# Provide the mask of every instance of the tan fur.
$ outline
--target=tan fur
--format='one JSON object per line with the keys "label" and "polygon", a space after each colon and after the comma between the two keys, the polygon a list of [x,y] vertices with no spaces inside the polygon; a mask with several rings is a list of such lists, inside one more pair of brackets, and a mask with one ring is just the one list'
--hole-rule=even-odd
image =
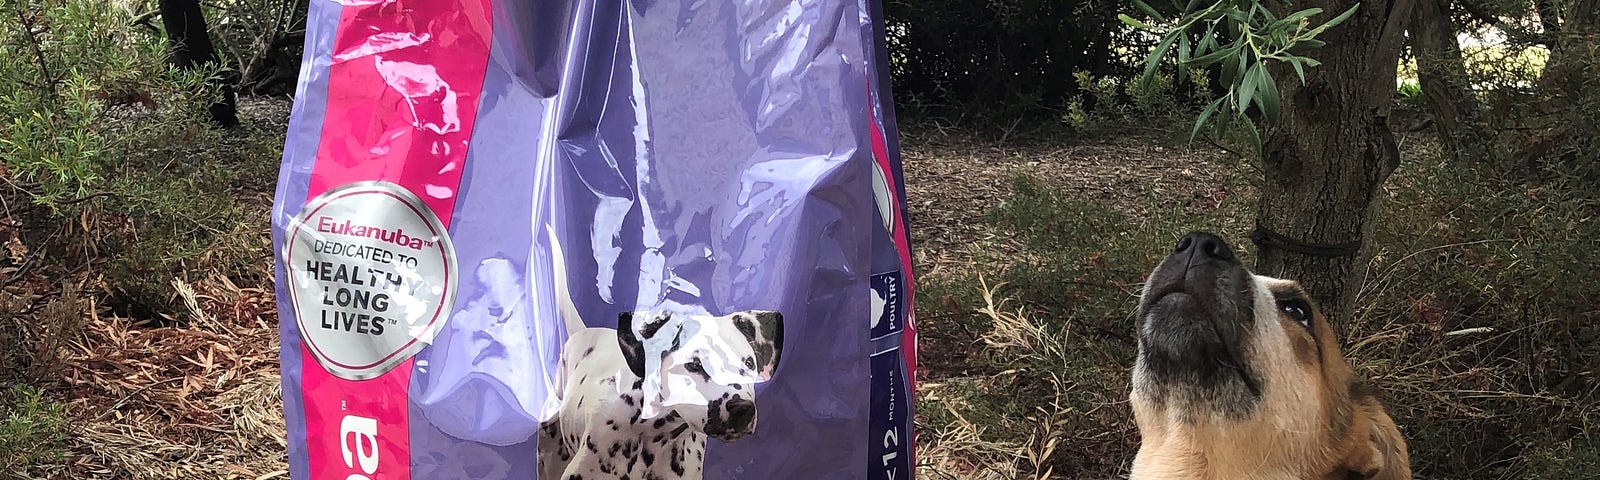
{"label": "tan fur", "polygon": [[1144,397],[1138,385],[1151,380],[1135,372],[1135,387],[1130,397],[1141,440],[1129,480],[1184,479],[1209,480],[1410,480],[1407,448],[1399,430],[1376,399],[1356,388],[1353,371],[1340,352],[1332,329],[1319,311],[1312,316],[1315,335],[1277,309],[1271,289],[1300,291],[1294,282],[1256,275],[1256,327],[1242,357],[1261,375],[1262,391],[1261,401],[1246,419],[1231,419],[1195,410],[1176,401],[1160,405]]}

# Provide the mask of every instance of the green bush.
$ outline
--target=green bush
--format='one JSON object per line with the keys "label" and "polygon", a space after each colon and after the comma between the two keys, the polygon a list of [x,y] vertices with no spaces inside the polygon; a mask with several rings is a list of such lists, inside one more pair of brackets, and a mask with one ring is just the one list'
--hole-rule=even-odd
{"label": "green bush", "polygon": [[1593,461],[1600,452],[1600,392],[1593,387],[1600,383],[1600,350],[1600,296],[1585,278],[1600,262],[1600,225],[1592,220],[1600,208],[1593,184],[1559,177],[1541,180],[1490,165],[1449,163],[1432,156],[1410,157],[1391,180],[1392,196],[1385,202],[1377,233],[1377,249],[1358,303],[1364,307],[1352,327],[1350,344],[1363,344],[1355,353],[1391,394],[1394,413],[1407,430],[1422,469],[1438,473],[1489,470],[1474,478],[1593,478],[1600,470]]}
{"label": "green bush", "polygon": [[[40,1],[0,0],[4,16],[20,20],[0,25],[0,92],[9,92],[0,98],[0,158],[4,159],[8,176],[27,190],[34,200],[56,211],[70,210],[90,195],[110,193],[110,184],[128,149],[176,137],[205,110],[201,99],[212,95],[203,82],[211,72],[181,73],[166,62],[166,44],[156,35],[140,35],[119,26],[128,24],[128,15],[107,3],[76,0],[50,0]],[[121,123],[138,123],[121,130]]]}
{"label": "green bush", "polygon": [[65,444],[67,440],[65,406],[48,398],[41,389],[18,385],[0,391],[0,478],[30,478],[28,470],[33,467],[58,463],[63,459]]}
{"label": "green bush", "polygon": [[[1101,133],[1124,131],[1135,125],[1150,125],[1149,132],[1165,133],[1179,129],[1181,125],[1192,121],[1198,106],[1196,102],[1186,101],[1179,91],[1173,75],[1163,72],[1155,73],[1148,84],[1119,77],[1096,77],[1085,71],[1077,71],[1073,77],[1081,93],[1070,98],[1060,120],[1075,131]],[[1209,90],[1209,79],[1203,71],[1196,70],[1185,76],[1188,90],[1204,92]]]}
{"label": "green bush", "polygon": [[169,63],[164,35],[131,27],[131,15],[107,3],[82,0],[0,0],[0,15],[19,21],[0,23],[0,155],[6,187],[2,192],[31,249],[48,252],[36,267],[77,264],[105,276],[86,278],[96,292],[110,295],[102,303],[144,319],[157,319],[174,305],[170,283],[214,247],[240,247],[209,254],[207,269],[229,275],[260,260],[243,252],[262,250],[257,226],[260,205],[239,202],[241,195],[271,176],[275,143],[244,133],[230,137],[208,126],[206,108],[218,94],[207,82],[221,70],[180,71]]}

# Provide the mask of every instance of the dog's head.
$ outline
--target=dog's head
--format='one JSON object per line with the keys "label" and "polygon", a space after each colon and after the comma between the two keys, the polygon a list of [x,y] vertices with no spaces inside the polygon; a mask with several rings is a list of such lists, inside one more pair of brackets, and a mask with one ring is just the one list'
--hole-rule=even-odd
{"label": "dog's head", "polygon": [[477,280],[484,289],[482,297],[489,314],[496,317],[502,316],[507,309],[511,308],[523,299],[525,291],[522,285],[522,275],[518,268],[510,261],[500,256],[494,256],[481,261],[475,272]]}
{"label": "dog's head", "polygon": [[[1159,437],[1175,435],[1203,443],[1234,442],[1253,437],[1254,460],[1295,464],[1309,474],[1321,474],[1346,464],[1367,462],[1354,457],[1370,452],[1365,443],[1396,440],[1369,435],[1376,424],[1390,421],[1354,380],[1353,372],[1343,357],[1330,324],[1303,288],[1294,281],[1256,275],[1246,269],[1226,242],[1211,233],[1197,232],[1182,237],[1174,251],[1149,275],[1137,307],[1139,351],[1134,370],[1131,400],[1146,443],[1167,441]],[[1286,457],[1272,460],[1267,450],[1279,451]],[[1352,469],[1366,470],[1370,465],[1347,465]]]}
{"label": "dog's head", "polygon": [[705,405],[705,432],[726,442],[736,440],[753,432],[756,426],[755,384],[771,379],[779,363],[783,345],[783,316],[775,311],[743,311],[721,316],[698,315],[663,312],[622,313],[618,325],[619,346],[631,370],[641,378],[647,417],[654,405],[671,406],[688,404]]}

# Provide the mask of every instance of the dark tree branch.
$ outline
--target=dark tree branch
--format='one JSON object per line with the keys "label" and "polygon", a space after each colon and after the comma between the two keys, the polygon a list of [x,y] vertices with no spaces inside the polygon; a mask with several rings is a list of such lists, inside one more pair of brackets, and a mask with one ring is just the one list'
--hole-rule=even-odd
{"label": "dark tree branch", "polygon": [[142,26],[148,29],[153,33],[159,33],[160,29],[155,26],[151,21],[151,20],[160,15],[160,10],[152,10],[135,16],[130,22],[130,25],[137,26]]}
{"label": "dark tree branch", "polygon": [[[1371,47],[1374,58],[1398,58],[1405,45],[1405,34],[1417,0],[1394,0],[1386,14],[1386,19],[1378,38]],[[1374,84],[1369,86],[1369,91],[1392,91],[1394,80],[1391,75],[1385,75],[1374,73],[1367,76]],[[1393,72],[1392,66],[1386,67],[1375,62],[1371,68]]]}
{"label": "dark tree branch", "polygon": [[1538,14],[1541,30],[1547,35],[1558,35],[1562,31],[1560,15],[1557,8],[1554,4],[1553,0],[1536,0],[1534,3],[1536,13]]}
{"label": "dark tree branch", "polygon": [[[158,5],[175,62],[180,69],[190,70],[200,66],[218,64],[218,59],[207,29],[200,3],[195,0],[160,0]],[[218,82],[223,98],[211,105],[209,109],[213,122],[225,128],[235,128],[238,124],[234,87],[219,78]]]}

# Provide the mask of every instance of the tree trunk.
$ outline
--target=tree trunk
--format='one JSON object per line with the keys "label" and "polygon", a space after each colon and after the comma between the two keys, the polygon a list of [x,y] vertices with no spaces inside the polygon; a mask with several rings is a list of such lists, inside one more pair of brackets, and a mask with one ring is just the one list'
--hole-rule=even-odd
{"label": "tree trunk", "polygon": [[[1327,43],[1313,54],[1324,64],[1306,70],[1306,85],[1285,68],[1274,72],[1283,99],[1281,120],[1265,133],[1262,150],[1265,175],[1257,215],[1257,229],[1252,238],[1258,246],[1257,272],[1300,281],[1342,334],[1370,255],[1375,199],[1382,183],[1399,164],[1398,148],[1386,120],[1393,103],[1397,66],[1413,0],[1361,1],[1361,8],[1346,22],[1322,34]],[[1294,9],[1321,7],[1326,13],[1318,18],[1329,18],[1351,7],[1349,0],[1312,0],[1293,4]]]}
{"label": "tree trunk", "polygon": [[1419,83],[1446,153],[1452,161],[1462,161],[1470,155],[1494,155],[1495,143],[1489,128],[1484,122],[1480,103],[1470,90],[1470,80],[1467,75],[1455,28],[1445,0],[1416,0],[1411,27],[1411,44],[1417,60]]}
{"label": "tree trunk", "polygon": [[1580,88],[1587,78],[1588,70],[1594,68],[1593,61],[1586,62],[1581,56],[1594,55],[1592,49],[1600,39],[1600,10],[1600,0],[1571,0],[1555,31],[1545,31],[1546,36],[1552,38],[1550,45],[1551,52],[1541,73],[1540,83],[1549,88],[1558,90],[1571,87]]}
{"label": "tree trunk", "polygon": [[[208,66],[216,64],[218,60],[198,0],[159,0],[159,8],[175,62],[180,69],[191,70],[199,66]],[[220,78],[218,82],[223,98],[208,108],[214,123],[225,128],[232,128],[238,125],[234,89],[230,82]]]}

